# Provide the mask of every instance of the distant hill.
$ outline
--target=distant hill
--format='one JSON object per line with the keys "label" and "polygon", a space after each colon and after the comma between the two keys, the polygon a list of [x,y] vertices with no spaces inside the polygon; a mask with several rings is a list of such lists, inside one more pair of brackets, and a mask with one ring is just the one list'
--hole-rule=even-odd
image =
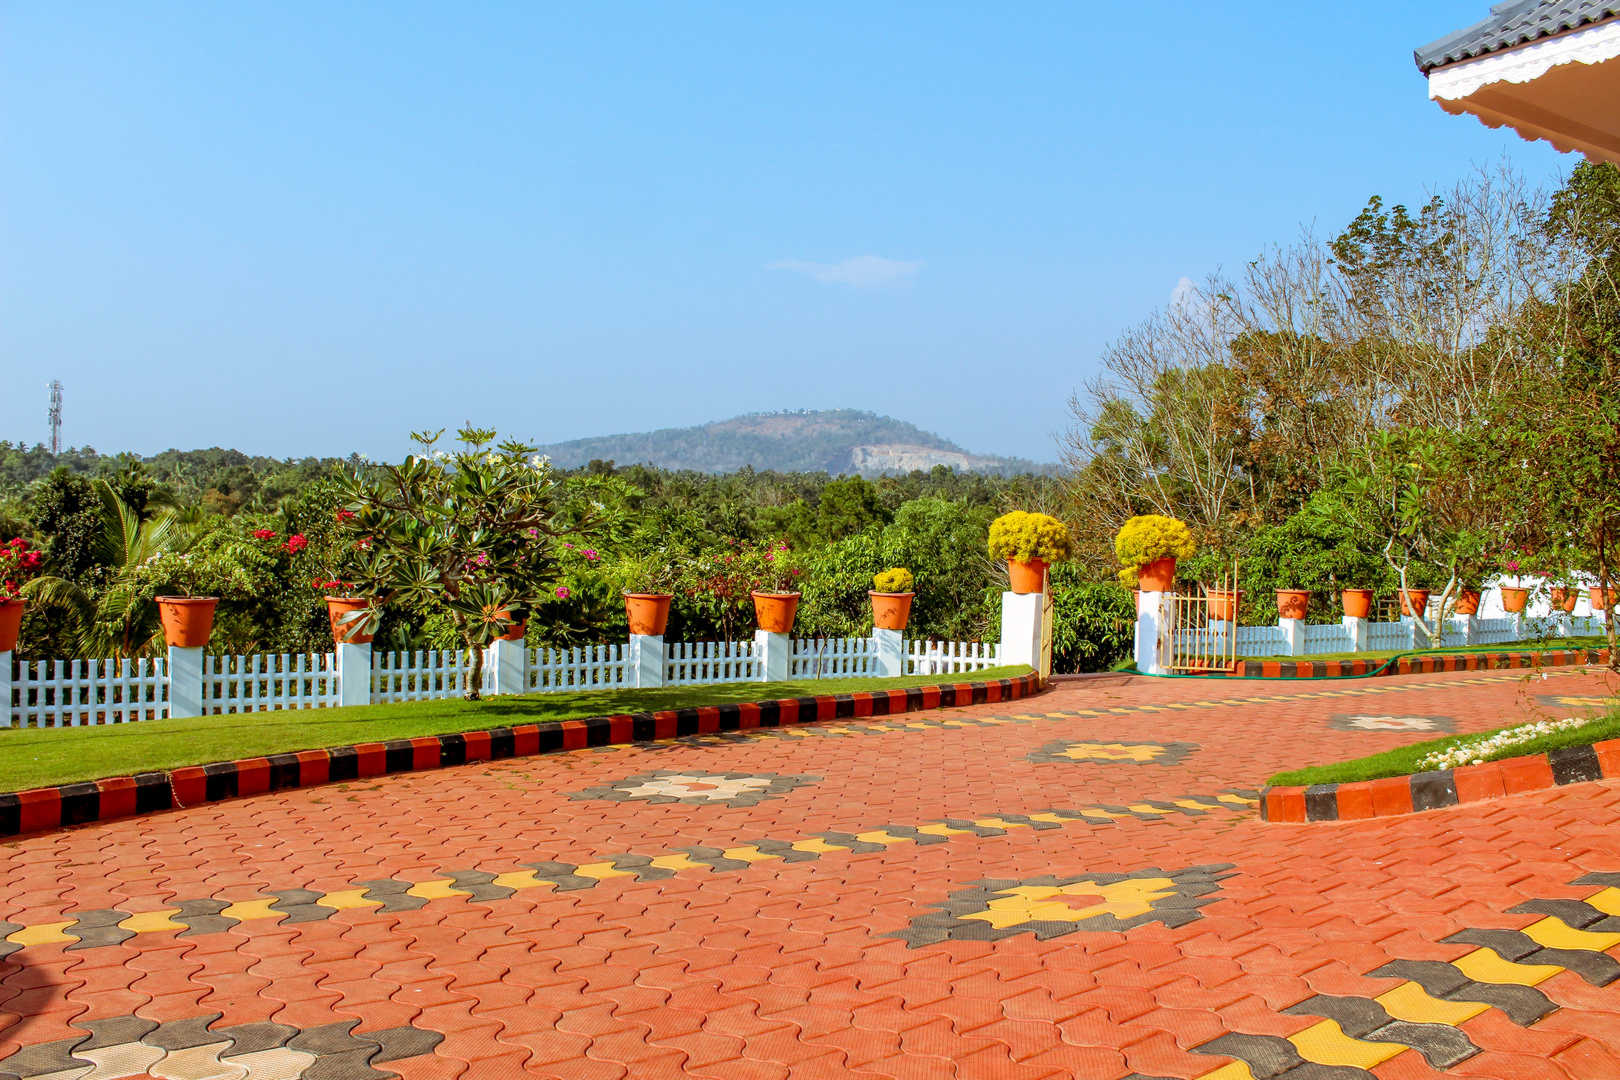
{"label": "distant hill", "polygon": [[904,421],[859,410],[845,409],[750,414],[699,426],[577,439],[541,448],[560,467],[575,468],[594,460],[610,460],[620,465],[647,464],[667,469],[723,473],[749,467],[759,470],[873,474],[908,472],[943,465],[963,471],[1008,474],[1051,471],[1053,467],[1022,459],[971,454],[955,444]]}

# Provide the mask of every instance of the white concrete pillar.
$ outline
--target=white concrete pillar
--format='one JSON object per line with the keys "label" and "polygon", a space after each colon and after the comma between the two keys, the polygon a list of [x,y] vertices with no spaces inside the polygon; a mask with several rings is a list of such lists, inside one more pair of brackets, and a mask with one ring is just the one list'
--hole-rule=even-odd
{"label": "white concrete pillar", "polygon": [[1304,619],[1279,617],[1279,625],[1282,631],[1285,644],[1285,651],[1287,655],[1300,656],[1305,654],[1306,647],[1305,628],[1306,624]]}
{"label": "white concrete pillar", "polygon": [[902,630],[874,628],[873,635],[877,672],[878,677],[891,678],[902,677],[905,673],[905,660]]}
{"label": "white concrete pillar", "polygon": [[667,664],[667,653],[665,640],[662,635],[632,635],[629,639],[629,653],[627,669],[629,686],[636,688],[661,688],[665,683]]}
{"label": "white concrete pillar", "polygon": [[203,715],[204,668],[204,647],[168,647],[168,717],[191,717]]}
{"label": "white concrete pillar", "polygon": [[1522,641],[1528,636],[1526,628],[1526,616],[1522,613],[1517,613],[1510,616],[1512,620],[1512,633],[1514,641]]}
{"label": "white concrete pillar", "polygon": [[1345,615],[1340,619],[1348,634],[1350,641],[1350,650],[1357,652],[1369,651],[1369,619],[1365,617],[1356,617]]}
{"label": "white concrete pillar", "polygon": [[13,652],[9,650],[0,651],[0,727],[10,728],[16,725],[12,709],[13,681]]}
{"label": "white concrete pillar", "polygon": [[1574,618],[1573,613],[1565,612],[1557,608],[1553,613],[1554,617],[1554,635],[1560,637],[1568,637],[1574,635]]}
{"label": "white concrete pillar", "polygon": [[1169,592],[1154,592],[1142,591],[1138,600],[1134,656],[1137,669],[1145,674],[1168,674],[1173,651],[1171,619],[1175,593]]}
{"label": "white concrete pillar", "polygon": [[1476,635],[1476,616],[1467,614],[1459,614],[1453,616],[1455,630],[1462,635],[1462,644],[1469,645],[1474,643]]}
{"label": "white concrete pillar", "polygon": [[1042,661],[1042,613],[1044,593],[1023,594],[1006,591],[1002,595],[1000,662],[1006,665],[1025,665],[1038,669]]}
{"label": "white concrete pillar", "polygon": [[790,679],[792,642],[790,634],[774,633],[756,628],[755,639],[755,653],[760,661],[760,682],[782,682]]}
{"label": "white concrete pillar", "polygon": [[486,661],[494,674],[494,694],[499,695],[512,695],[525,693],[528,689],[528,647],[523,639],[511,640],[497,639],[492,644]]}
{"label": "white concrete pillar", "polygon": [[372,646],[370,642],[360,643],[337,643],[335,647],[339,684],[339,705],[370,705],[372,681]]}

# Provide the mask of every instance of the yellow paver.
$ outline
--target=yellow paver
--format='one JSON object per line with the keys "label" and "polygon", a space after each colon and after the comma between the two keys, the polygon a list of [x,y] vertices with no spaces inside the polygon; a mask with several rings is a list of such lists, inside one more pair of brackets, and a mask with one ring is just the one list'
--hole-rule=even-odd
{"label": "yellow paver", "polygon": [[1592,932],[1572,928],[1557,917],[1550,916],[1524,928],[1521,932],[1543,947],[1550,948],[1604,952],[1620,942],[1620,934]]}
{"label": "yellow paver", "polygon": [[1487,1010],[1491,1006],[1477,1002],[1454,1002],[1433,997],[1417,982],[1405,982],[1374,998],[1395,1019],[1416,1023],[1437,1023],[1455,1026]]}
{"label": "yellow paver", "polygon": [[275,898],[263,898],[233,903],[219,912],[220,916],[244,922],[282,918],[284,913],[272,910],[271,905],[277,902]]}
{"label": "yellow paver", "polygon": [[453,879],[446,878],[442,879],[433,879],[417,883],[406,891],[407,895],[429,900],[471,895],[471,893],[453,887]]}
{"label": "yellow paver", "polygon": [[139,913],[119,922],[118,927],[137,934],[172,930],[181,931],[187,929],[185,924],[174,922],[171,917],[182,909],[176,908],[165,908],[153,911]]}
{"label": "yellow paver", "polygon": [[1505,960],[1492,950],[1481,948],[1453,962],[1453,966],[1473,980],[1489,984],[1535,986],[1565,969],[1560,966],[1521,964]]}
{"label": "yellow paver", "polygon": [[1397,1043],[1376,1043],[1350,1037],[1345,1034],[1337,1021],[1328,1019],[1289,1036],[1287,1040],[1294,1045],[1302,1058],[1318,1064],[1369,1069],[1405,1051],[1408,1047]]}

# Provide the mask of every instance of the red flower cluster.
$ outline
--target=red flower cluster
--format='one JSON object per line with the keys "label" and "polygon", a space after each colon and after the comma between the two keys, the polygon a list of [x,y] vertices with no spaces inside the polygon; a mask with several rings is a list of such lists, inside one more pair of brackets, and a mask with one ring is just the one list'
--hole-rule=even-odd
{"label": "red flower cluster", "polygon": [[274,539],[278,535],[275,530],[267,529],[257,529],[252,531],[252,535],[255,539],[262,540]]}
{"label": "red flower cluster", "polygon": [[37,575],[42,565],[43,557],[41,552],[31,548],[24,539],[17,537],[0,548],[0,597],[16,597],[25,583]]}
{"label": "red flower cluster", "polygon": [[313,588],[320,592],[341,595],[346,595],[354,588],[354,583],[337,580],[324,581],[317,579],[311,582]]}
{"label": "red flower cluster", "polygon": [[284,550],[291,554],[296,554],[304,550],[308,545],[308,540],[302,533],[292,534],[282,546]]}
{"label": "red flower cluster", "polygon": [[357,516],[355,512],[345,509],[339,508],[336,513],[336,518],[339,523],[347,522]]}

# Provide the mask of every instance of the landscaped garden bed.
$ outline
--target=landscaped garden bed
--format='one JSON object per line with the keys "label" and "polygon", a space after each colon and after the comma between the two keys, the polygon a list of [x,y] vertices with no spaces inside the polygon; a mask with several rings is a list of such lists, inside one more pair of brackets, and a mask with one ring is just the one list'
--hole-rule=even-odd
{"label": "landscaped garden bed", "polygon": [[1272,776],[1262,794],[1262,817],[1274,821],[1315,821],[1394,816],[1587,780],[1620,778],[1620,698],[1613,709],[1599,717],[1530,721],[1491,731],[1449,736],[1396,748],[1349,761],[1282,772]]}
{"label": "landscaped garden bed", "polygon": [[502,697],[483,701],[438,701],[372,706],[220,715],[88,729],[18,731],[0,736],[0,746],[13,751],[0,756],[0,824],[0,836],[170,809],[239,796],[474,762],[607,745],[1016,700],[1040,690],[1040,679],[1025,666],[975,671],[971,679],[934,676],[729,685]]}
{"label": "landscaped garden bed", "polygon": [[363,743],[381,742],[523,724],[539,724],[609,715],[644,713],[742,703],[933,686],[991,682],[1028,674],[1028,667],[989,668],[966,676],[922,675],[891,679],[853,678],[689,686],[642,690],[611,690],[505,696],[476,701],[453,699],[348,707],[268,711],[145,721],[135,724],[0,731],[0,792],[228,760]]}

